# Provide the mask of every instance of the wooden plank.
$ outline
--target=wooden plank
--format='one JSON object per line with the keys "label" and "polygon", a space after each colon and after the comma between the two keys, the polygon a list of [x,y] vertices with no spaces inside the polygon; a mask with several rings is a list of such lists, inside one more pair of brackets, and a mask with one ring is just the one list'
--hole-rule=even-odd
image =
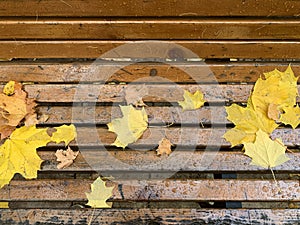
{"label": "wooden plank", "polygon": [[[73,164],[69,167],[62,170],[57,169],[57,164],[56,157],[53,151],[38,151],[38,155],[45,161],[42,165],[41,171],[46,172],[72,171],[73,172],[88,171],[115,172],[113,171],[142,172],[175,172],[182,171],[205,172],[250,172],[269,172],[269,169],[264,169],[250,164],[251,159],[243,154],[241,151],[200,151],[176,149],[169,157],[160,157],[156,155],[156,151],[134,150],[128,150],[124,151],[115,149],[111,150],[95,149],[80,149],[80,152]],[[300,152],[294,153],[287,153],[287,157],[289,157],[290,161],[274,168],[275,172],[300,171]]]}
{"label": "wooden plank", "polygon": [[[135,63],[131,64],[119,62],[109,63],[108,61],[104,62],[70,62],[72,63],[63,62],[59,63],[55,62],[50,63],[40,62],[0,62],[0,82],[7,82],[13,80],[23,82],[52,82],[59,83],[64,82],[68,83],[89,82],[125,82],[127,83],[137,81],[155,76],[161,77],[169,80],[173,82],[191,83],[200,82],[198,83],[215,82],[225,83],[240,82],[255,82],[264,72],[268,72],[277,69],[283,72],[287,67],[289,63],[279,62],[258,63],[244,62],[228,62],[224,63],[212,62],[189,62],[183,63],[173,62],[168,64],[158,63]],[[96,73],[92,71],[93,66],[101,66],[103,71],[107,71],[111,68],[119,68],[119,70],[108,77],[101,73]],[[290,64],[296,76],[300,74],[300,62],[294,62]],[[162,83],[162,80],[158,80],[152,79],[153,82],[158,82]]]}
{"label": "wooden plank", "polygon": [[110,21],[104,20],[98,20],[74,19],[70,20],[62,19],[43,19],[37,20],[19,19],[11,20],[4,19],[0,20],[0,39],[8,40],[15,39],[31,40],[44,39],[57,39],[74,40],[78,39],[101,40],[154,40],[164,40],[175,39],[179,40],[186,39],[202,40],[211,39],[239,39],[246,40],[250,39],[263,40],[280,39],[295,40],[300,38],[300,34],[298,31],[300,28],[300,24],[299,20],[278,20],[236,19],[187,19],[176,19],[142,20],[138,19],[134,20],[114,20]]}
{"label": "wooden plank", "polygon": [[31,16],[39,18],[43,16],[63,16],[82,17],[123,16],[182,16],[299,16],[300,3],[298,1],[290,0],[283,1],[279,0],[262,0],[258,1],[252,0],[247,1],[237,0],[225,0],[217,2],[213,0],[200,0],[195,2],[194,0],[187,0],[183,2],[168,0],[162,2],[135,0],[122,2],[115,0],[108,1],[102,0],[91,0],[87,1],[73,0],[67,1],[49,0],[45,1],[25,0],[13,1],[15,0],[2,0],[0,3],[0,16]]}
{"label": "wooden plank", "polygon": [[4,225],[16,225],[26,221],[27,225],[32,225],[37,223],[44,224],[50,223],[53,224],[63,224],[67,222],[71,225],[83,225],[88,223],[88,221],[92,221],[92,224],[110,224],[115,222],[119,224],[164,224],[168,225],[179,224],[191,224],[195,223],[204,224],[228,224],[235,225],[258,224],[280,224],[284,225],[291,224],[297,224],[300,219],[300,210],[296,209],[218,209],[166,209],[142,208],[137,210],[127,209],[100,209],[80,210],[60,209],[56,210],[50,209],[30,209],[32,210],[21,209],[17,210],[5,209],[0,210],[1,216],[0,223]]}
{"label": "wooden plank", "polygon": [[[139,46],[126,46],[127,51],[122,51],[125,53],[120,56],[119,54],[113,54],[116,47],[126,44],[132,44],[137,42],[131,41],[57,41],[2,41],[0,47],[0,58],[93,58],[104,57],[104,53],[108,54],[107,52],[112,50],[109,55],[112,58],[151,58],[156,57],[164,59],[182,59],[190,56],[178,48],[171,45],[159,45],[154,49],[148,46],[144,43],[140,43]],[[190,50],[201,58],[211,59],[218,58],[232,58],[285,59],[300,58],[300,41],[172,41],[169,43],[177,44]],[[134,55],[128,50],[137,51]]]}
{"label": "wooden plank", "polygon": [[[204,94],[206,101],[210,103],[241,102],[246,102],[254,85],[243,84],[245,85],[219,85],[215,84],[207,85],[178,85],[170,83],[172,84],[147,84],[145,87],[144,84],[124,85],[99,84],[59,85],[26,85],[25,89],[28,93],[29,97],[34,98],[39,102],[69,102],[67,103],[75,102],[96,102],[125,103],[125,91],[127,88],[138,89],[144,88],[145,90],[143,100],[146,102],[167,102],[175,104],[175,102],[182,101],[184,90],[188,90],[193,93],[197,90],[201,90]],[[298,87],[298,91],[300,91],[300,84]]]}
{"label": "wooden plank", "polygon": [[[191,127],[171,127],[167,128],[163,127],[151,127],[146,130],[143,135],[138,141],[131,145],[128,146],[132,147],[137,148],[144,146],[149,150],[157,147],[157,145],[162,138],[165,137],[169,139],[174,145],[184,146],[192,148],[198,146],[219,146],[230,147],[230,144],[221,137],[225,134],[226,130],[225,128],[217,128],[213,129],[207,128],[201,128],[201,125]],[[90,127],[77,127],[77,131],[78,135],[77,139],[77,143],[80,147],[87,146],[93,147],[97,147],[105,145],[111,145],[114,141],[116,137],[115,133],[109,132],[107,128],[100,127],[98,128],[92,126]],[[288,146],[299,146],[300,144],[299,135],[300,137],[300,129],[295,129],[295,130],[283,128],[284,129],[277,129],[271,134],[272,138],[281,138],[284,144]],[[73,141],[72,144],[76,144]],[[191,133],[193,135],[191,138]]]}
{"label": "wooden plank", "polygon": [[[36,109],[40,115],[44,114],[49,116],[48,120],[39,124],[47,125],[68,123],[72,123],[84,125],[89,124],[106,124],[111,122],[112,117],[122,117],[120,107],[115,106],[111,107],[103,106],[88,106],[82,107],[76,106],[72,107],[68,106],[40,106]],[[149,125],[164,124],[195,124],[212,124],[210,123],[219,124],[225,124],[230,123],[226,118],[227,114],[224,107],[213,107],[205,106],[195,111],[185,111],[183,112],[181,107],[174,106],[172,107],[145,107],[149,120]],[[77,112],[84,112],[84,120],[82,116],[77,116],[73,113]]]}
{"label": "wooden plank", "polygon": [[[115,180],[114,182],[108,181],[106,186],[114,186],[112,200],[114,201],[125,200],[142,201],[165,200],[180,200],[203,201],[296,201],[300,201],[300,188],[298,180],[278,180],[278,187],[273,180],[216,180],[212,179],[200,180],[187,179],[183,180]],[[94,181],[82,179],[60,180],[40,179],[42,180],[12,180],[9,185],[0,190],[1,201],[25,201],[29,200],[34,201],[87,201],[85,192],[90,192],[90,184]],[[9,191],[9,196],[7,193],[7,188]]]}

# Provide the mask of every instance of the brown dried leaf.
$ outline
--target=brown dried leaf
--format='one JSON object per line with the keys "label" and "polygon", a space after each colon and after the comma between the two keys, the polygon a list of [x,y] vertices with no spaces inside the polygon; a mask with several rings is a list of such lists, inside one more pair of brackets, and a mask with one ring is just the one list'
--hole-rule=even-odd
{"label": "brown dried leaf", "polygon": [[79,152],[80,151],[74,152],[68,145],[68,149],[66,150],[61,149],[56,151],[55,156],[57,157],[57,161],[61,162],[57,165],[58,170],[59,169],[62,169],[70,166],[76,158]]}
{"label": "brown dried leaf", "polygon": [[167,138],[163,138],[159,143],[158,149],[155,151],[157,151],[157,155],[164,155],[162,154],[170,155],[172,151],[171,150],[172,143]]}
{"label": "brown dried leaf", "polygon": [[280,110],[278,110],[278,105],[271,103],[270,105],[269,103],[267,114],[268,114],[268,118],[272,119],[276,121],[279,119],[280,114]]}

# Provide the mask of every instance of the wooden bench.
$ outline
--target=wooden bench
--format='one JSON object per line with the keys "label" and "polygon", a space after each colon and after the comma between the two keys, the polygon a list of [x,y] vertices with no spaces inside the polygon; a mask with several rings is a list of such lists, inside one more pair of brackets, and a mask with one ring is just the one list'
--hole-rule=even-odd
{"label": "wooden bench", "polygon": [[[23,82],[30,98],[37,98],[39,114],[49,115],[49,119],[38,126],[45,127],[74,123],[78,131],[78,141],[70,144],[75,149],[79,149],[80,153],[73,165],[65,169],[58,170],[54,151],[64,146],[52,144],[45,148],[38,149],[38,153],[44,162],[36,180],[25,180],[18,175],[0,191],[0,201],[9,201],[9,209],[0,209],[0,224],[102,224],[300,224],[300,195],[299,178],[300,174],[299,127],[293,131],[289,126],[281,125],[271,136],[280,138],[294,153],[288,153],[290,161],[273,169],[282,192],[278,192],[270,170],[249,165],[251,159],[243,155],[241,146],[233,148],[221,136],[233,126],[226,118],[225,106],[234,102],[245,103],[257,78],[261,75],[276,68],[282,71],[290,64],[296,75],[300,75],[300,1],[290,0],[221,0],[152,1],[144,0],[121,1],[113,0],[49,0],[45,1],[29,0],[24,1],[2,0],[0,4],[0,82],[4,84],[10,80]],[[121,115],[118,105],[126,105],[124,91],[130,86],[141,85],[138,81],[150,80],[146,85],[152,90],[152,94],[144,97],[149,118],[149,129],[139,141],[126,150],[111,146],[116,136],[108,130],[106,124]],[[87,200],[85,193],[90,191],[90,185],[99,175],[116,177],[107,183],[115,186],[112,199],[113,208],[92,210],[86,206]],[[127,59],[125,54],[118,56],[105,53],[124,45],[146,40],[169,41],[169,48],[162,44],[165,56],[156,61],[148,56],[158,54],[159,48],[149,53],[142,52],[133,59]],[[199,87],[203,91],[208,102],[203,108],[191,113],[183,113],[176,102],[182,99],[183,90],[194,90]],[[166,135],[174,145],[174,150],[169,157],[157,157],[155,149],[162,135]],[[106,77],[102,74],[90,72],[94,65],[101,69],[113,66],[119,70]],[[173,44],[187,48],[204,60],[194,59]],[[211,71],[198,77],[191,76],[191,71]],[[99,140],[90,134],[97,131]],[[77,117],[79,112],[85,115],[84,119]],[[155,77],[164,77],[165,83]],[[84,91],[80,96],[79,85]],[[124,164],[115,164],[113,159]]]}

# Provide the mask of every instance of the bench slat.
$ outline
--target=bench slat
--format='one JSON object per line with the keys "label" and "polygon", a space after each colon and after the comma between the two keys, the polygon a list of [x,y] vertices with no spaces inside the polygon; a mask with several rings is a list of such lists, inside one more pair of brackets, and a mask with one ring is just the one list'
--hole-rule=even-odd
{"label": "bench slat", "polygon": [[[300,41],[193,41],[187,40],[189,41],[172,41],[172,43],[178,44],[189,49],[202,58],[212,59],[217,58],[246,58],[285,59],[300,58]],[[121,45],[134,42],[130,41],[62,41],[56,40],[54,41],[2,41],[0,47],[0,58],[97,58],[103,56],[103,54]],[[161,58],[173,58],[174,56],[167,50],[163,47],[159,48]],[[136,56],[136,58],[144,58],[146,49],[142,48]],[[153,52],[150,48],[151,53],[147,53],[147,57],[158,57],[157,49]],[[121,55],[114,55],[118,58]],[[126,55],[121,56],[126,58]]]}
{"label": "bench slat", "polygon": [[163,19],[153,20],[115,20],[111,21],[103,20],[91,20],[77,19],[69,20],[61,19],[59,20],[55,19],[25,20],[27,19],[9,20],[0,20],[0,39],[4,39],[8,40],[15,39],[22,39],[26,40],[31,39],[61,39],[74,40],[78,39],[103,40],[140,40],[144,40],[195,39],[199,40],[212,39],[242,39],[246,40],[251,39],[265,39],[269,40],[276,39],[299,39],[300,35],[298,31],[300,28],[300,24],[299,20],[261,20],[237,19],[189,20],[177,19],[167,20]]}
{"label": "bench slat", "polygon": [[[282,192],[278,192],[278,188],[273,180],[217,180],[213,179],[199,180],[188,180],[123,180],[111,182],[107,182],[107,186],[115,185],[112,200],[138,200],[142,201],[157,200],[183,200],[206,201],[296,201],[300,201],[300,188],[298,180],[278,180],[278,184]],[[87,179],[54,180],[46,179],[24,181],[12,180],[9,185],[0,190],[0,196],[2,201],[23,201],[28,200],[35,201],[39,200],[48,201],[86,201],[86,197],[85,192],[90,192],[90,184],[94,181]]]}
{"label": "bench slat", "polygon": [[130,224],[143,224],[158,223],[170,225],[177,224],[182,224],[186,223],[190,224],[195,223],[201,223],[205,224],[212,223],[226,223],[234,225],[261,224],[276,224],[278,223],[283,225],[290,224],[297,224],[300,219],[300,210],[296,209],[213,209],[163,209],[143,208],[138,210],[122,209],[104,209],[82,210],[64,210],[60,209],[56,210],[42,209],[33,209],[29,210],[21,209],[17,210],[3,209],[0,210],[1,216],[0,222],[4,225],[18,224],[21,221],[28,221],[30,225],[38,222],[43,223],[60,224],[64,224],[64,223],[81,225],[86,224],[90,220],[94,223],[105,224],[114,222]]}
{"label": "bench slat", "polygon": [[[268,72],[276,68],[283,72],[287,67],[289,63],[280,62],[262,63],[240,62],[229,62],[223,63],[209,62],[191,63],[193,62],[179,63],[173,62],[169,64],[155,63],[139,63],[130,65],[120,62],[109,63],[108,61],[97,64],[92,62],[70,62],[72,63],[63,62],[59,63],[55,62],[51,63],[39,62],[36,63],[32,62],[28,63],[11,61],[13,62],[0,62],[0,82],[6,82],[9,80],[33,82],[53,82],[57,83],[88,82],[131,82],[136,81],[142,78],[149,78],[152,70],[155,75],[165,78],[173,82],[192,83],[198,82],[202,83],[209,82],[218,82],[222,83],[227,82],[255,82],[264,72]],[[97,68],[97,65],[105,70],[113,67],[121,69],[107,78],[101,73],[91,72],[92,68]],[[291,65],[295,75],[300,75],[300,63],[294,61]],[[214,77],[211,77],[210,73],[214,73]],[[191,77],[188,73],[192,73]]]}
{"label": "bench slat", "polygon": [[[49,172],[53,171],[57,172],[70,171],[74,172],[91,171],[125,171],[132,172],[132,168],[136,172],[151,172],[156,171],[160,172],[179,171],[210,172],[243,172],[247,171],[258,172],[270,172],[270,170],[251,165],[250,164],[251,159],[243,154],[241,151],[224,151],[218,152],[210,151],[178,150],[172,152],[171,156],[167,157],[158,157],[155,151],[135,150],[137,151],[129,150],[118,150],[80,149],[81,151],[74,162],[71,166],[61,170],[56,169],[57,163],[54,151],[38,151],[38,155],[46,162],[42,166],[42,172]],[[300,171],[300,152],[295,153],[287,153],[287,157],[289,157],[290,161],[274,168],[275,172]],[[122,163],[116,164],[114,160],[117,160]]]}
{"label": "bench slat", "polygon": [[298,1],[290,0],[283,1],[279,0],[267,0],[259,1],[251,0],[247,1],[237,0],[225,0],[217,2],[213,0],[199,0],[196,2],[193,0],[187,0],[183,2],[168,0],[158,2],[137,0],[127,1],[123,1],[113,0],[109,1],[101,0],[97,0],[79,1],[81,0],[63,1],[49,0],[45,1],[25,0],[21,1],[7,0],[2,0],[0,6],[1,16],[30,16],[40,18],[38,17],[47,16],[95,17],[126,16],[147,16],[145,17],[154,16],[240,16],[299,16],[300,3]]}

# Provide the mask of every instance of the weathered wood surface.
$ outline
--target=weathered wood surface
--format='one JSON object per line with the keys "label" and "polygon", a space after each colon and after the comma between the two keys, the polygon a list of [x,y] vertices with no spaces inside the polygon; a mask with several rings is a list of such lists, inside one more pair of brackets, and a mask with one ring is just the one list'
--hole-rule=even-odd
{"label": "weathered wood surface", "polygon": [[74,40],[78,39],[103,40],[154,40],[166,40],[195,39],[199,40],[214,39],[239,39],[243,40],[252,39],[265,39],[269,40],[276,39],[300,39],[300,34],[298,31],[300,28],[300,24],[299,20],[291,20],[241,19],[154,19],[150,20],[132,19],[122,20],[118,19],[110,21],[106,19],[89,20],[85,19],[43,19],[36,20],[35,18],[31,20],[19,18],[14,20],[0,19],[0,39],[8,40],[15,39],[61,39]]}
{"label": "weathered wood surface", "polygon": [[[300,58],[300,42],[292,40],[280,41],[282,40],[266,41],[253,40],[249,41],[204,41],[192,40],[182,41],[170,41],[168,43],[177,44],[188,49],[201,58],[211,59],[220,58],[226,58],[277,59],[285,59]],[[133,41],[113,41],[109,40],[97,41],[89,40],[75,41],[61,41],[57,40],[53,41],[20,41],[15,40],[11,41],[2,41],[0,47],[0,58],[93,58],[104,57],[103,54],[118,47],[122,45],[136,43]],[[160,46],[160,48],[152,49],[144,43],[139,45],[141,49],[132,58],[158,57],[163,59],[186,58],[191,58],[183,52],[175,52],[178,50],[167,46]],[[126,58],[128,52],[123,52],[125,53],[121,56],[117,54],[112,56],[111,58]]]}
{"label": "weathered wood surface", "polygon": [[[49,82],[62,83],[95,82],[124,82],[128,83],[152,77],[152,82],[163,82],[163,79],[153,79],[154,76],[161,77],[173,82],[184,83],[193,83],[197,82],[202,83],[221,82],[219,83],[244,82],[254,82],[265,72],[273,71],[276,68],[281,71],[285,71],[289,63],[279,62],[263,62],[259,63],[243,62],[228,62],[224,63],[216,62],[188,62],[184,63],[172,62],[168,64],[160,63],[135,63],[129,66],[128,63],[103,61],[82,62],[78,61],[72,62],[54,62],[50,63],[40,62],[16,62],[0,62],[0,81],[5,82],[12,80],[23,82],[40,82],[45,83]],[[91,69],[101,67],[103,71],[108,71],[112,68],[119,68],[118,71],[106,77],[103,73],[94,73]],[[294,61],[291,66],[296,76],[300,76],[300,64]]]}
{"label": "weathered wood surface", "polygon": [[[148,172],[155,171],[159,172],[180,171],[207,172],[251,172],[268,172],[271,170],[255,166],[250,164],[251,159],[244,155],[242,151],[214,151],[210,150],[200,151],[176,149],[170,156],[157,156],[155,150],[150,151],[140,150],[126,150],[84,149],[80,149],[81,151],[74,162],[71,166],[61,170],[56,169],[57,163],[54,151],[38,151],[38,155],[45,161],[42,165],[41,171],[46,172],[71,171],[75,172],[100,171],[115,171]],[[289,157],[290,161],[274,168],[275,172],[300,171],[300,155],[299,151],[294,153],[287,153],[287,157]]]}
{"label": "weathered wood surface", "polygon": [[[226,130],[225,128],[217,128],[213,129],[207,128],[202,128],[201,125],[191,127],[171,127],[167,128],[159,126],[155,127],[151,127],[146,130],[143,135],[138,141],[128,146],[136,148],[143,146],[147,147],[149,149],[156,147],[160,140],[164,137],[168,138],[174,145],[184,146],[192,148],[198,146],[209,146],[230,147],[230,144],[221,137],[225,134]],[[108,131],[107,127],[98,127],[92,126],[90,127],[78,127],[77,130],[78,135],[77,140],[77,144],[81,147],[87,146],[94,147],[106,145],[111,145],[114,141],[117,136],[113,133]],[[288,128],[284,128],[280,129],[276,129],[272,134],[272,138],[282,138],[283,143],[289,147],[294,146],[299,146],[300,142],[299,137],[300,129],[293,130]],[[76,143],[73,140],[72,145]]]}
{"label": "weathered wood surface", "polygon": [[187,17],[204,16],[266,16],[270,17],[275,16],[299,16],[300,3],[298,1],[290,0],[283,1],[279,0],[262,0],[258,1],[252,0],[247,1],[239,0],[225,0],[217,2],[213,0],[202,0],[196,1],[192,0],[180,1],[166,0],[162,2],[137,0],[121,2],[117,0],[108,1],[102,0],[93,0],[83,1],[77,0],[67,1],[49,0],[45,1],[25,0],[16,1],[12,0],[2,0],[0,6],[0,16],[32,16],[38,18],[45,16],[95,17],[126,16],[143,16],[147,17],[152,16],[183,16]]}
{"label": "weathered wood surface", "polygon": [[[113,201],[122,200],[137,201],[170,200],[174,201],[179,200],[204,201],[296,201],[300,201],[300,188],[298,180],[278,180],[278,187],[274,180],[257,180],[253,179],[249,180],[231,180],[199,179],[195,180],[191,179],[175,180],[168,179],[164,180],[122,180],[108,181],[107,186],[114,186],[112,199]],[[58,179],[54,180],[46,179],[40,179],[38,180],[12,180],[8,186],[3,187],[0,191],[0,198],[4,201],[25,201],[29,200],[34,201],[87,201],[85,192],[90,192],[90,184],[95,180],[85,179]]]}
{"label": "weathered wood surface", "polygon": [[125,209],[106,209],[72,210],[59,210],[37,209],[27,210],[21,209],[17,210],[1,209],[0,212],[1,216],[0,221],[2,225],[17,225],[21,223],[34,224],[37,222],[40,224],[53,224],[84,225],[91,221],[91,224],[110,224],[116,221],[121,225],[124,224],[165,224],[169,225],[180,224],[212,224],[235,225],[246,225],[251,224],[255,225],[266,224],[273,225],[280,224],[284,225],[297,224],[300,219],[300,210],[296,209],[252,209],[248,210],[244,209],[139,209],[135,210]]}
{"label": "weathered wood surface", "polygon": [[[193,92],[200,90],[204,93],[205,100],[210,103],[240,102],[246,102],[251,92],[253,85],[246,84],[242,85],[220,85],[216,84],[206,85],[196,84],[180,85],[172,83],[170,84],[147,84],[144,88],[143,84],[131,85],[92,84],[87,85],[83,84],[73,85],[75,84],[57,85],[59,84],[51,85],[26,85],[25,88],[30,98],[34,98],[39,102],[63,102],[67,103],[78,102],[88,102],[125,103],[125,94],[126,88],[139,89],[145,88],[145,97],[142,99],[146,102],[166,102],[173,103],[184,100],[183,97],[184,89]],[[300,89],[300,85],[298,85],[298,92]]]}

